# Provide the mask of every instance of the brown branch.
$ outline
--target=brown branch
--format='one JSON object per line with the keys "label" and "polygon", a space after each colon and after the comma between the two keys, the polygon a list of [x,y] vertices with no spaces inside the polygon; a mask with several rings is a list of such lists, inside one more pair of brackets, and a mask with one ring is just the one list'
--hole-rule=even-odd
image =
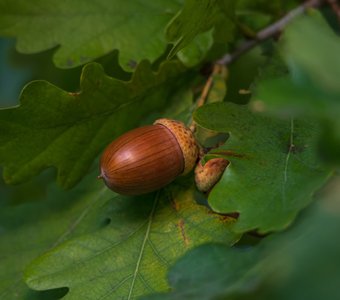
{"label": "brown branch", "polygon": [[[260,43],[279,34],[285,26],[298,16],[303,14],[310,8],[315,8],[320,6],[325,0],[310,0],[303,3],[291,11],[283,17],[274,23],[265,28],[257,33],[255,39],[249,40],[246,41],[237,48],[233,53],[229,53],[224,56],[219,60],[218,59],[217,64],[224,65],[228,65],[233,62],[243,54],[250,50]],[[331,2],[336,2],[335,0]]]}
{"label": "brown branch", "polygon": [[[204,105],[208,97],[209,93],[213,86],[214,80],[214,76],[221,73],[223,69],[222,65],[216,64],[215,64],[213,68],[213,70],[209,76],[209,77],[205,83],[205,84],[202,90],[201,94],[196,103],[196,109]],[[196,129],[196,124],[192,119],[192,121],[189,127],[193,133]]]}
{"label": "brown branch", "polygon": [[220,73],[222,68],[220,65],[214,65],[213,70],[208,79],[206,82],[199,99],[197,101],[197,108],[204,105],[205,102],[213,85],[213,79],[215,75]]}
{"label": "brown branch", "polygon": [[326,1],[329,5],[336,15],[338,19],[338,20],[340,24],[340,5],[339,5],[337,0],[326,0]]}
{"label": "brown branch", "polygon": [[[257,33],[254,39],[247,40],[238,47],[233,53],[229,53],[224,56],[214,64],[213,70],[206,82],[202,90],[200,97],[197,101],[197,108],[203,105],[206,101],[210,91],[213,85],[213,81],[214,75],[220,73],[222,69],[222,65],[228,65],[233,62],[243,54],[250,50],[262,42],[279,34],[283,30],[285,26],[298,16],[303,14],[310,8],[316,8],[320,6],[326,1],[330,2],[338,9],[337,1],[329,0],[308,0],[303,3],[288,13],[283,17],[274,23],[263,29]],[[191,124],[189,126],[193,133],[196,129],[196,123],[192,120]]]}

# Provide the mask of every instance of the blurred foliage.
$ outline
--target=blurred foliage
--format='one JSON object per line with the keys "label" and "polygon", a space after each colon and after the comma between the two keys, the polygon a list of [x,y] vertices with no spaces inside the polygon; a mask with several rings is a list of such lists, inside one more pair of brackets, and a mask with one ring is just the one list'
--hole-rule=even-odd
{"label": "blurred foliage", "polygon": [[[21,0],[2,0],[0,4],[0,36],[0,65],[0,159],[1,171],[7,183],[17,183],[13,187],[0,180],[0,299],[32,300],[102,298],[133,299],[143,296],[150,299],[337,299],[340,274],[338,239],[340,196],[339,165],[340,158],[339,81],[340,26],[335,12],[327,4],[296,19],[278,35],[246,52],[230,65],[212,75],[215,61],[227,53],[232,53],[262,29],[276,21],[302,2],[295,0],[223,0],[121,1],[72,1],[40,0],[33,3]],[[196,135],[208,153],[204,159],[221,156],[231,161],[219,183],[208,194],[201,194],[193,187],[193,174],[180,178],[159,192],[138,197],[124,197],[112,193],[96,178],[100,151],[114,137],[140,124],[149,124],[161,117],[178,119],[190,125],[194,114],[196,122]],[[196,111],[198,98],[207,103]],[[54,183],[56,177],[59,185],[70,189],[64,191]],[[207,94],[201,93],[212,80]]]}
{"label": "blurred foliage", "polygon": [[151,300],[179,299],[200,299],[204,300],[213,299],[307,299],[315,300],[324,299],[338,299],[340,295],[338,287],[340,283],[339,271],[340,267],[340,242],[336,239],[340,223],[340,183],[338,178],[332,184],[325,195],[321,196],[318,203],[301,215],[296,225],[288,231],[270,236],[265,239],[258,245],[245,248],[229,248],[223,245],[215,244],[208,244],[197,248],[189,252],[170,269],[168,276],[172,291],[168,294],[160,294],[142,298]]}
{"label": "blurred foliage", "polygon": [[281,115],[306,115],[322,121],[324,127],[324,131],[319,146],[324,159],[334,162],[340,163],[340,124],[339,120],[340,110],[340,89],[338,77],[340,79],[340,63],[338,57],[340,50],[340,39],[330,27],[320,14],[315,12],[308,17],[296,21],[287,28],[281,41],[279,49],[288,66],[290,74],[273,79],[267,74],[265,78],[258,83],[257,93],[254,98],[255,104],[264,103],[267,109],[274,111]]}
{"label": "blurred foliage", "polygon": [[[235,0],[201,0],[197,1],[191,0],[187,0],[183,8],[175,17],[168,26],[166,33],[168,41],[175,43],[169,54],[170,57],[176,54],[180,50],[181,50],[190,44],[198,34],[205,32],[221,24],[225,25],[224,19],[233,18],[234,12]],[[233,26],[226,26],[224,29],[224,40],[232,36]],[[194,9],[195,13],[191,14]],[[223,41],[228,42],[228,39]]]}

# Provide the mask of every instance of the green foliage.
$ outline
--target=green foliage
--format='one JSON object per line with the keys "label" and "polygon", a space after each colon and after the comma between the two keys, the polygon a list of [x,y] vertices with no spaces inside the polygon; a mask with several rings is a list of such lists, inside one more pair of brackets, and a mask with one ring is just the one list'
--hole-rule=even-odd
{"label": "green foliage", "polygon": [[[280,114],[301,115],[307,115],[324,122],[324,135],[321,140],[320,147],[325,158],[330,159],[339,163],[340,127],[339,117],[340,111],[340,89],[338,79],[340,76],[340,64],[338,58],[340,51],[340,39],[319,14],[315,13],[311,16],[298,20],[287,28],[280,46],[280,50],[288,64],[290,71],[290,75],[274,79],[267,78],[260,82],[255,99],[262,101],[271,110]],[[318,35],[318,39],[314,38]]]}
{"label": "green foliage", "polygon": [[164,64],[158,73],[153,73],[148,62],[142,62],[136,70],[131,80],[126,82],[109,77],[105,75],[101,66],[97,64],[89,64],[84,68],[81,78],[81,93],[68,93],[44,81],[36,81],[26,86],[21,95],[21,106],[0,110],[0,123],[4,131],[0,137],[0,162],[4,167],[4,178],[9,183],[18,183],[28,179],[45,168],[52,166],[56,167],[58,171],[58,181],[64,188],[69,188],[79,181],[104,146],[121,133],[138,125],[140,121],[146,114],[159,110],[171,101],[172,89],[179,89],[186,79],[184,74],[182,78],[183,82],[177,83],[178,76],[182,74],[184,70],[179,63],[171,62]]}
{"label": "green foliage", "polygon": [[[221,22],[224,18],[233,16],[234,12],[234,4],[235,0],[225,0],[221,1],[215,0],[201,0],[197,1],[193,0],[187,0],[182,10],[176,15],[167,28],[167,38],[169,41],[175,43],[169,55],[171,57],[177,53],[180,50],[189,45],[192,40],[199,34],[207,31]],[[228,31],[233,30],[233,26],[225,27],[225,36],[228,36]]]}
{"label": "green foliage", "polygon": [[213,299],[306,299],[317,300],[322,298],[327,299],[337,299],[340,295],[338,288],[340,261],[339,257],[340,245],[336,238],[340,224],[340,215],[339,180],[336,190],[332,191],[336,197],[330,195],[325,197],[322,204],[310,209],[297,226],[288,231],[267,238],[257,246],[248,248],[231,248],[218,244],[208,244],[197,248],[189,252],[170,269],[168,276],[172,289],[172,293],[154,295],[142,298],[151,300],[179,299],[200,299],[204,300]]}
{"label": "green foliage", "polygon": [[[34,295],[23,282],[22,275],[24,267],[36,257],[51,248],[72,237],[100,229],[105,223],[108,214],[106,202],[109,198],[101,197],[96,193],[103,187],[100,183],[93,180],[92,176],[86,179],[77,188],[67,192],[61,190],[53,185],[49,184],[39,202],[36,195],[36,202],[26,203],[16,206],[6,206],[2,208],[0,213],[1,227],[1,241],[0,245],[1,261],[0,276],[2,279],[0,282],[0,295],[2,299],[27,299],[24,297],[31,297],[35,299]],[[37,181],[36,186],[42,183]],[[32,186],[31,191],[36,187]],[[14,195],[9,199],[13,200]]]}
{"label": "green foliage", "polygon": [[67,68],[78,66],[95,59],[116,49],[120,50],[120,61],[123,68],[130,69],[143,59],[156,60],[165,50],[166,44],[163,32],[166,25],[176,13],[180,7],[178,1],[156,1],[150,0],[141,2],[137,1],[109,0],[89,1],[41,0],[37,1],[32,5],[24,0],[5,0],[0,3],[0,35],[18,37],[17,50],[23,53],[34,53],[60,46],[54,56],[54,62],[58,67]]}
{"label": "green foliage", "polygon": [[[45,253],[32,262],[25,272],[25,279],[29,286],[37,290],[70,287],[69,297],[79,299],[88,296],[94,298],[99,296],[98,288],[101,296],[122,297],[130,293],[134,296],[144,294],[151,290],[162,291],[167,289],[165,277],[167,266],[174,262],[185,250],[209,241],[233,244],[239,239],[239,235],[234,234],[228,229],[234,220],[209,213],[208,209],[195,203],[194,191],[190,186],[186,189],[175,187],[171,190],[139,198],[128,198],[115,195],[95,179],[96,168],[77,188],[69,192],[59,190],[53,186],[49,188],[47,200],[16,207],[9,207],[1,212],[3,231],[0,252],[6,254],[2,259],[2,276],[7,279],[1,281],[0,292],[4,299],[11,299],[17,292],[21,297],[28,292],[20,278],[23,267],[39,254]],[[6,276],[8,269],[12,269],[10,276]],[[18,285],[12,284],[18,281]],[[39,221],[35,222],[36,217]]]}
{"label": "green foliage", "polygon": [[[49,251],[30,264],[25,273],[25,281],[33,289],[41,290],[67,286],[71,289],[68,294],[71,299],[105,297],[119,298],[140,296],[151,291],[165,291],[168,287],[165,280],[165,275],[167,268],[171,264],[188,249],[208,241],[218,241],[222,243],[233,244],[238,240],[238,236],[231,233],[228,229],[233,220],[210,214],[207,208],[197,205],[193,199],[193,191],[190,187],[186,192],[181,191],[170,194],[155,194],[151,196],[142,198],[130,198],[112,197],[106,188],[102,187],[98,194],[101,199],[106,194],[106,202],[111,205],[110,224],[103,229],[72,239]],[[92,208],[90,213],[97,214]]]}
{"label": "green foliage", "polygon": [[196,36],[191,43],[180,51],[177,54],[179,58],[186,66],[191,67],[196,65],[200,63],[205,57],[208,51],[211,47],[213,43],[213,36],[212,31],[208,31],[206,32]]}
{"label": "green foliage", "polygon": [[[8,58],[5,53],[15,41],[0,40],[1,69],[0,78],[0,106],[19,103],[16,107],[0,107],[0,165],[5,183],[0,180],[0,299],[52,300],[59,299],[273,299],[330,299],[338,296],[340,269],[338,240],[340,183],[337,173],[340,155],[339,59],[340,47],[336,14],[324,4],[321,14],[312,9],[285,28],[274,27],[280,34],[248,50],[247,43],[260,30],[276,21],[302,2],[294,0],[284,1],[245,0],[93,1],[38,0],[33,3],[21,0],[3,0],[0,4],[0,35],[16,38],[16,47],[21,53],[36,53],[30,56],[12,52]],[[180,120],[196,129],[196,137],[205,149],[204,161],[221,156],[230,162],[219,182],[206,194],[199,193],[195,187],[193,172],[184,177],[180,176],[165,188],[142,196],[128,197],[115,194],[97,179],[99,155],[106,145],[126,131],[164,117]],[[229,52],[236,59],[229,65],[221,67],[214,62]],[[20,94],[17,85],[24,86]],[[312,208],[306,207],[317,199]],[[10,95],[20,95],[19,100]],[[35,80],[24,85],[30,78]]]}
{"label": "green foliage", "polygon": [[286,228],[293,220],[297,213],[311,201],[311,194],[320,188],[330,174],[323,169],[315,153],[315,145],[319,135],[319,126],[312,121],[298,120],[278,120],[255,114],[244,107],[230,103],[218,103],[203,106],[194,113],[195,121],[201,126],[215,131],[229,133],[230,137],[224,145],[210,152],[211,157],[219,156],[225,157],[230,163],[221,180],[209,195],[209,203],[213,210],[219,213],[228,213],[239,212],[240,216],[234,229],[239,232],[245,232],[256,228],[262,233]]}

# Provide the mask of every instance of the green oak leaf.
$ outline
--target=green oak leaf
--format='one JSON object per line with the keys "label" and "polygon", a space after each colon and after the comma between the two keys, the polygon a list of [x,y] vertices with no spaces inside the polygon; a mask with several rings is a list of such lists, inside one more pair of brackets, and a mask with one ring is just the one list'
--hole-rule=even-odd
{"label": "green oak leaf", "polygon": [[240,104],[244,104],[248,103],[251,97],[251,93],[250,92],[255,80],[258,75],[259,71],[266,61],[260,48],[256,47],[247,53],[246,53],[238,60],[234,63],[229,66],[229,73],[227,81],[228,87],[228,91],[224,100],[224,101],[229,102]]}
{"label": "green oak leaf", "polygon": [[[94,203],[101,203],[98,208],[87,208],[85,211],[95,216],[99,213],[94,210],[107,206],[105,210],[108,225],[91,230],[86,234],[80,234],[50,249],[31,263],[25,270],[25,281],[30,288],[37,290],[46,290],[64,287],[69,289],[66,299],[101,299],[105,297],[113,299],[131,299],[155,291],[166,291],[168,287],[165,275],[169,266],[189,249],[209,241],[219,242],[229,245],[234,244],[240,236],[230,231],[229,227],[236,220],[212,213],[207,207],[199,205],[195,202],[195,190],[191,187],[185,189],[173,186],[166,190],[141,197],[130,198],[114,195],[104,187],[95,190],[96,196]],[[85,226],[85,222],[79,220],[72,227]]]}
{"label": "green oak leaf", "polygon": [[198,247],[190,251],[170,268],[168,275],[169,282],[172,288],[171,292],[143,297],[144,300],[162,300],[171,299],[182,300],[198,299],[202,300],[225,299],[283,299],[309,299],[314,300],[339,298],[340,259],[339,258],[340,244],[338,240],[338,231],[340,224],[340,214],[339,183],[335,194],[322,198],[323,203],[314,207],[290,230],[264,239],[261,243],[254,247],[244,248],[239,247],[229,248],[223,245],[215,244],[209,244]]}
{"label": "green oak leaf", "polygon": [[340,101],[338,101],[340,93],[340,89],[337,79],[340,75],[340,64],[337,58],[340,51],[340,39],[319,14],[316,13],[310,16],[306,16],[299,19],[289,26],[285,32],[278,49],[286,61],[290,74],[272,79],[268,76],[260,77],[255,98],[265,102],[271,108],[277,108],[277,110],[287,110],[288,112],[305,113],[333,118],[339,114],[340,110]]}
{"label": "green oak leaf", "polygon": [[[178,12],[168,26],[166,30],[167,39],[174,44],[169,54],[169,58],[173,56],[179,51],[188,46],[199,35],[206,32],[215,27],[215,25],[220,24],[223,19],[232,17],[234,13],[234,4],[235,0],[225,0],[221,1],[217,0],[186,0],[186,1],[182,10]],[[230,36],[230,31],[234,30],[233,25],[228,28],[224,28],[225,36]],[[201,41],[201,49],[205,52],[208,50],[206,42],[203,45]],[[193,54],[193,60],[197,55],[197,50]],[[200,40],[205,39],[204,35],[199,37]],[[188,52],[193,50],[190,49],[185,51]],[[197,44],[197,38],[195,42]],[[190,48],[193,48],[192,44]],[[183,56],[183,52],[182,54],[179,56]]]}
{"label": "green oak leaf", "polygon": [[308,204],[312,199],[311,195],[320,188],[329,176],[330,172],[322,166],[316,154],[316,146],[320,132],[319,125],[312,120],[282,120],[256,114],[250,111],[247,106],[236,105],[231,103],[215,103],[199,108],[194,115],[195,121],[202,127],[221,132],[230,133],[230,137],[224,145],[210,152],[210,156],[221,156],[229,159],[230,163],[221,179],[209,195],[209,203],[213,210],[219,213],[228,213],[237,212],[241,215],[233,228],[236,232],[243,232],[255,229],[262,233],[285,228],[293,221],[298,212]]}
{"label": "green oak leaf", "polygon": [[0,165],[4,166],[3,175],[7,183],[20,183],[37,174],[44,169],[52,166],[57,169],[57,179],[60,185],[65,188],[69,188],[75,185],[87,171],[93,160],[106,145],[121,133],[138,125],[143,118],[150,113],[159,111],[171,103],[173,92],[188,82],[192,76],[185,75],[185,69],[177,62],[165,62],[157,73],[152,72],[149,62],[143,61],[137,68],[131,80],[126,82],[106,76],[100,64],[93,63],[84,67],[81,77],[80,86],[82,90],[78,93],[70,93],[62,90],[44,81],[35,81],[27,85],[22,92],[20,100],[21,106],[5,109],[0,109]]}
{"label": "green oak leaf", "polygon": [[[298,19],[286,29],[282,41],[282,53],[291,69],[292,75],[295,81],[299,81],[298,74],[294,74],[294,71],[306,73],[313,83],[324,90],[329,90],[340,93],[340,88],[337,80],[340,76],[340,62],[337,58],[340,51],[340,38],[333,30],[319,12],[315,12],[309,16],[305,16]],[[301,69],[296,71],[296,68]]]}
{"label": "green oak leaf", "polygon": [[[0,180],[0,255],[1,259],[0,266],[0,299],[17,299],[38,300],[59,299],[67,292],[67,288],[44,291],[34,291],[28,288],[22,279],[22,270],[31,260],[65,239],[69,238],[76,234],[88,233],[100,228],[109,222],[109,213],[112,202],[105,199],[97,198],[97,192],[101,190],[103,186],[101,182],[92,180],[97,176],[97,166],[93,166],[92,173],[73,190],[66,192],[61,191],[50,183],[54,178],[52,170],[47,170],[28,182],[15,187],[6,185]],[[172,96],[177,99],[171,100],[171,105],[162,112],[163,116],[180,119],[184,121],[188,120],[187,112],[191,110],[192,100],[190,89],[180,89]],[[155,118],[159,118],[159,115],[154,115],[150,122]],[[98,202],[98,205],[92,205],[91,202]],[[21,204],[27,202],[36,202],[28,204]],[[78,200],[77,205],[72,204]],[[26,236],[30,237],[28,243]],[[9,205],[16,205],[14,208]]]}
{"label": "green oak leaf", "polygon": [[104,55],[116,49],[120,51],[120,61],[123,68],[130,69],[143,59],[154,61],[165,51],[167,45],[164,34],[164,28],[181,7],[180,1],[155,1],[151,0],[143,1],[101,0],[95,1],[39,0],[30,5],[24,0],[3,0],[0,4],[0,36],[17,37],[17,48],[20,53],[35,53],[59,46],[54,56],[54,62],[58,67],[67,68],[78,66]]}
{"label": "green oak leaf", "polygon": [[242,288],[246,289],[245,285],[252,279],[256,282],[256,277],[254,276],[249,279],[246,272],[257,264],[257,256],[255,251],[249,249],[240,253],[236,250],[224,246],[219,244],[206,244],[192,250],[177,261],[170,269],[168,273],[168,279],[171,287],[171,291],[167,293],[152,294],[141,298],[141,300],[193,300],[198,299],[202,300],[227,299],[228,295]]}
{"label": "green oak leaf", "polygon": [[212,31],[207,31],[196,36],[190,44],[186,47],[181,50],[177,53],[178,58],[182,61],[184,65],[188,67],[192,67],[200,63],[205,57],[208,51],[211,47],[213,43],[213,36]]}
{"label": "green oak leaf", "polygon": [[303,115],[307,115],[322,121],[324,125],[323,135],[320,140],[319,147],[325,160],[340,163],[340,123],[339,119],[340,109],[340,89],[338,81],[340,74],[340,65],[338,57],[340,50],[340,39],[319,13],[313,13],[312,15],[303,17],[297,20],[286,29],[280,47],[281,52],[287,63],[290,74],[279,78],[262,78],[258,83],[255,90],[254,105],[259,103],[269,111],[278,114]]}
{"label": "green oak leaf", "polygon": [[[13,206],[2,206],[0,212],[0,255],[1,259],[0,266],[0,299],[12,300],[33,299],[49,299],[45,293],[36,293],[29,289],[22,279],[24,267],[39,255],[73,236],[91,232],[103,227],[107,222],[110,209],[110,196],[104,197],[104,193],[111,194],[103,188],[102,182],[93,179],[95,175],[93,171],[77,188],[67,192],[61,190],[54,185],[46,185],[44,194],[34,196],[36,201]],[[42,188],[31,185],[29,190],[26,185],[27,197],[33,197],[28,192]],[[37,181],[35,185],[40,185],[42,181]],[[3,196],[3,187],[0,191]]]}

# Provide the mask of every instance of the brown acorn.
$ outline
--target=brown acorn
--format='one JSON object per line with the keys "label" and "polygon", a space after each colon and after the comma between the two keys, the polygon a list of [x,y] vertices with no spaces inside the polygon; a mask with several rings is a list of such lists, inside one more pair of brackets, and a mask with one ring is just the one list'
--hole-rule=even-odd
{"label": "brown acorn", "polygon": [[195,179],[196,185],[199,191],[204,192],[209,192],[220,179],[222,176],[224,171],[230,162],[222,158],[214,158],[207,161],[204,166],[200,161],[197,165],[195,169]]}
{"label": "brown acorn", "polygon": [[174,180],[177,176],[186,174],[192,170],[198,158],[198,147],[192,132],[182,122],[166,119],[159,119],[152,125],[142,127],[134,129],[122,135],[107,146],[102,155],[100,162],[100,177],[110,189],[118,193],[126,195],[138,195],[143,194],[157,190],[165,186]]}

